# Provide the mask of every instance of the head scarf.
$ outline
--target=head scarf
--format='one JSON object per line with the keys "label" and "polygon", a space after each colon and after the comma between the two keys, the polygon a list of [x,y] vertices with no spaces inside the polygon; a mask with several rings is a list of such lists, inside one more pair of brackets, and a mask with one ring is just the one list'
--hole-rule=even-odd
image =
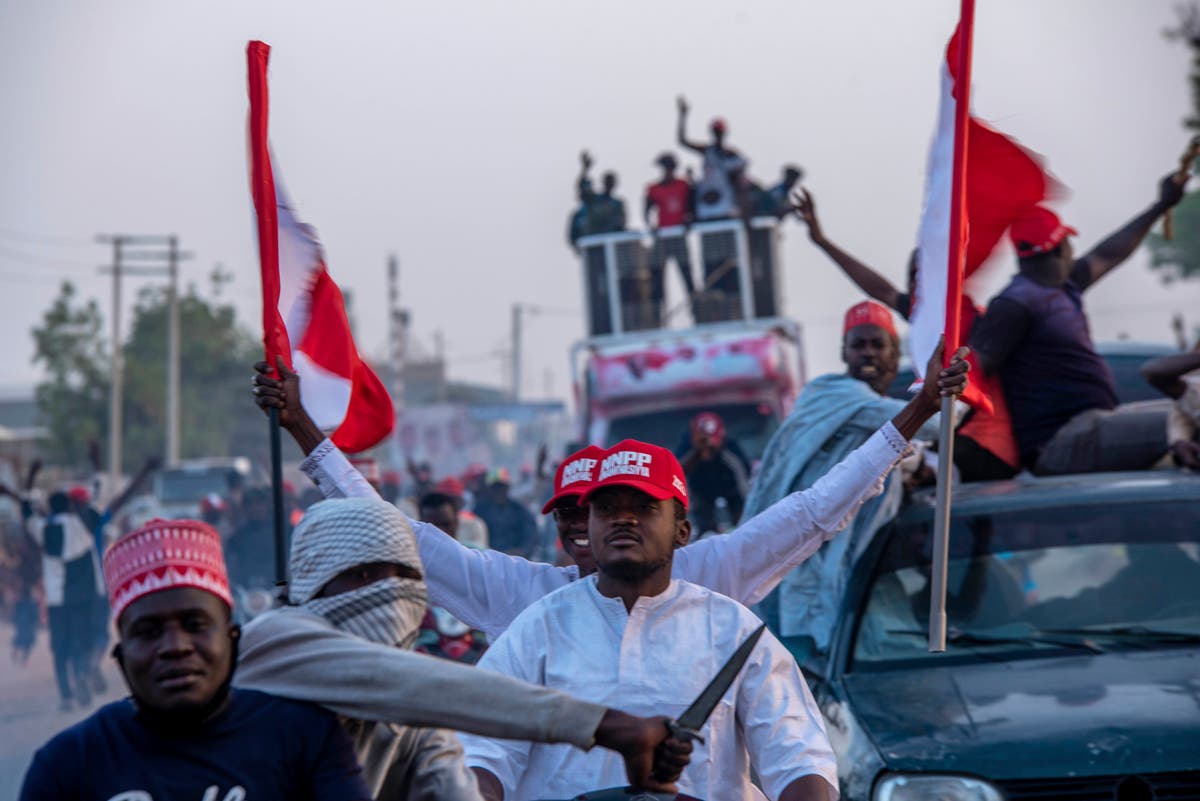
{"label": "head scarf", "polygon": [[324,617],[337,628],[374,642],[391,646],[409,647],[414,642],[427,605],[426,587],[423,580],[397,577],[380,580],[354,590],[330,596],[317,597],[323,587],[343,571],[362,565],[374,563],[400,564],[421,572],[422,568],[412,527],[397,508],[377,498],[345,498],[324,501],[310,507],[294,532],[290,558],[288,600]]}

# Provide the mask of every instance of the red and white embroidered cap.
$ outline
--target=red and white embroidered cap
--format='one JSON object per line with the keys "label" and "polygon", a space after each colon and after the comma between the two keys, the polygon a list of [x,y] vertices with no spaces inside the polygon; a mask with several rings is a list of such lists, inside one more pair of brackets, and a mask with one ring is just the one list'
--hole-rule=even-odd
{"label": "red and white embroidered cap", "polygon": [[583,495],[593,482],[597,466],[605,450],[597,445],[589,445],[567,457],[556,470],[553,495],[542,508],[542,514],[549,514],[562,500],[571,499],[578,503],[579,497]]}
{"label": "red and white embroidered cap", "polygon": [[613,486],[625,486],[640,490],[659,500],[674,498],[687,507],[688,499],[685,475],[679,462],[670,450],[637,440],[625,439],[602,453],[592,484],[578,501],[580,505],[586,505],[598,490]]}
{"label": "red and white embroidered cap", "polygon": [[116,541],[107,549],[103,557],[103,571],[113,618],[117,620],[130,603],[155,592],[182,587],[191,587],[213,593],[232,608],[233,602],[219,533],[211,526],[200,521],[155,519]]}

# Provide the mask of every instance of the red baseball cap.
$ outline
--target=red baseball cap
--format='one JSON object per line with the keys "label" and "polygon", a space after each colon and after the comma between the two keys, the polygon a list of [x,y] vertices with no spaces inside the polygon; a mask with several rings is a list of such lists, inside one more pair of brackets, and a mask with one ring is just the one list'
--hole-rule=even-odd
{"label": "red baseball cap", "polygon": [[430,494],[437,494],[444,495],[448,497],[461,500],[464,496],[465,488],[462,482],[456,477],[451,476],[442,479],[435,484]]}
{"label": "red baseball cap", "polygon": [[1067,236],[1079,234],[1074,228],[1063,224],[1057,214],[1043,206],[1032,206],[1012,223],[1009,234],[1010,238],[1020,257],[1027,257],[1050,251],[1063,241]]}
{"label": "red baseball cap", "polygon": [[862,325],[876,325],[882,328],[894,337],[897,335],[892,313],[888,308],[877,302],[868,300],[851,307],[845,314],[843,332],[844,337],[852,328]]}
{"label": "red baseball cap", "polygon": [[580,499],[580,505],[586,505],[597,491],[610,486],[626,486],[642,491],[659,500],[673,498],[681,502],[686,509],[688,502],[686,479],[680,463],[670,450],[637,440],[625,439],[602,453],[593,482]]}
{"label": "red baseball cap", "polygon": [[716,117],[711,121],[710,126],[712,130],[724,132],[727,128],[726,120],[720,117]]}
{"label": "red baseball cap", "polygon": [[91,499],[90,491],[84,486],[80,485],[69,488],[67,494],[70,499],[79,503],[89,503]]}
{"label": "red baseball cap", "polygon": [[595,468],[606,451],[597,445],[590,445],[569,455],[557,468],[554,481],[554,494],[542,508],[542,514],[549,514],[562,500],[571,499],[578,501],[579,497],[589,488],[594,479]]}

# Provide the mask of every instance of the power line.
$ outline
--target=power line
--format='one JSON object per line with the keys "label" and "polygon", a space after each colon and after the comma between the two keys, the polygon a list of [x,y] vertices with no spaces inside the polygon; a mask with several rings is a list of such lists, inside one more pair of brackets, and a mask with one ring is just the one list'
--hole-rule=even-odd
{"label": "power line", "polygon": [[46,257],[17,250],[0,245],[0,257],[32,265],[44,265],[61,267],[67,269],[94,271],[97,265],[91,261],[87,262],[80,260]]}
{"label": "power line", "polygon": [[0,228],[0,238],[6,239],[27,244],[47,246],[73,247],[95,246],[94,240],[82,237],[73,237],[56,235],[36,234],[8,229]]}

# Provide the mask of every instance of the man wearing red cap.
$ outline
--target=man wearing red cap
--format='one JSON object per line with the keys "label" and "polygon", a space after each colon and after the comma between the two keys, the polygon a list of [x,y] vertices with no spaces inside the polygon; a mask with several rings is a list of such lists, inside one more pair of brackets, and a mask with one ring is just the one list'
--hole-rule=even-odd
{"label": "man wearing red cap", "polygon": [[[677,452],[682,451],[680,458],[692,499],[689,516],[699,536],[715,532],[724,533],[741,519],[745,498],[749,490],[749,466],[736,443],[726,441],[724,420],[714,412],[702,412],[694,417],[689,424],[687,444]],[[717,501],[724,499],[727,520],[719,520]]]}
{"label": "man wearing red cap", "polygon": [[[690,540],[691,526],[687,519],[688,494],[682,469],[670,450],[628,439],[601,454],[593,481],[580,502],[589,508],[589,538],[599,571],[527,607],[481,660],[480,667],[608,703],[617,701],[644,714],[656,709],[679,715],[761,621],[734,600],[672,576],[673,556]],[[837,794],[836,763],[817,707],[793,658],[771,633],[764,633],[738,677],[701,731],[703,742],[678,780],[680,792],[704,799],[833,799]],[[563,798],[624,783],[620,762],[600,753],[583,754],[558,746],[463,736],[463,744],[485,799]]]}
{"label": "man wearing red cap", "polygon": [[1157,220],[1182,198],[1185,182],[1172,173],[1161,181],[1158,201],[1076,260],[1069,237],[1078,233],[1045,207],[1035,206],[1013,224],[1009,232],[1018,256],[1019,273],[989,305],[969,339],[985,372],[1001,376],[1023,465],[1039,474],[1049,474],[1147,468],[1165,452],[1164,415],[1117,409],[1118,401],[1112,374],[1093,345],[1082,294],[1132,254]]}
{"label": "man wearing red cap", "polygon": [[333,714],[313,706],[249,690],[231,689],[240,632],[231,619],[232,601],[218,532],[200,521],[155,520],[118,541],[104,554],[104,572],[119,639],[114,653],[130,690],[130,698],[105,706],[84,721],[59,734],[35,754],[20,795],[22,801],[140,799],[226,799],[306,798],[333,801],[365,801],[370,798],[348,738]]}
{"label": "man wearing red cap", "polygon": [[[369,788],[376,799],[477,799],[474,784],[461,759],[461,748],[452,732],[428,727],[447,727],[492,736],[571,744],[584,749],[597,745],[619,750],[633,777],[648,778],[655,747],[668,737],[662,719],[639,718],[560,693],[411,652],[428,602],[422,563],[409,521],[398,508],[375,496],[329,500],[312,505],[295,531],[289,556],[287,604],[256,617],[245,627],[237,684],[284,697],[317,703],[341,715],[351,735]],[[442,532],[432,535],[454,542]],[[669,774],[658,784],[674,780]]]}
{"label": "man wearing red cap", "polygon": [[[856,450],[805,491],[792,493],[725,536],[705,539],[678,552],[674,561],[676,576],[700,584],[748,605],[758,603],[791,571],[847,525],[863,502],[881,493],[884,480],[906,452],[908,440],[937,409],[936,392],[959,393],[967,380],[965,364],[940,373],[939,381],[926,383],[935,400],[931,410],[924,394],[910,402]],[[529,604],[595,570],[587,534],[587,513],[577,503],[594,476],[597,451],[585,448],[559,465],[555,494],[543,511],[553,512],[564,547],[577,564],[563,567],[534,562],[493,551],[477,551],[464,547],[425,522],[411,521],[424,562],[431,600],[449,610],[455,617],[495,639]],[[265,363],[256,364],[254,395],[261,409],[279,408],[281,424],[308,456],[300,466],[327,497],[375,496],[374,491],[313,422],[301,405],[299,377],[281,365],[282,380],[269,377]]]}
{"label": "man wearing red cap", "polygon": [[[1012,477],[1020,468],[1020,460],[1010,417],[999,380],[996,376],[987,376],[981,370],[972,375],[972,382],[992,401],[992,410],[972,409],[956,432],[955,464],[963,481],[999,480]],[[916,277],[916,249],[911,255],[907,271],[907,291],[902,291],[879,273],[831,241],[825,233],[816,211],[815,201],[807,189],[801,188],[794,207],[797,217],[807,226],[810,240],[841,268],[845,275],[871,298],[885,305],[907,320],[911,314],[913,293]],[[971,330],[983,312],[965,292],[962,297],[960,324],[964,337],[969,337]]]}
{"label": "man wearing red cap", "polygon": [[[899,343],[891,312],[879,303],[868,301],[852,306],[845,315],[842,354],[846,372],[819,376],[806,385],[788,416],[768,442],[743,512],[748,517],[761,513],[797,491],[816,488],[826,475],[890,421],[906,438],[937,439],[934,427],[921,428],[939,409],[939,395],[961,392],[966,376],[965,349],[956,354],[949,370],[942,371],[941,347],[928,362],[926,375],[940,374],[939,382],[927,382],[909,403],[883,395],[897,375]],[[790,563],[777,593],[771,595],[760,605],[760,613],[785,637],[804,637],[811,650],[825,652],[842,595],[848,564],[879,527],[895,515],[902,499],[903,483],[894,473],[885,479],[881,491],[846,514],[847,533],[819,546],[803,564]]]}

